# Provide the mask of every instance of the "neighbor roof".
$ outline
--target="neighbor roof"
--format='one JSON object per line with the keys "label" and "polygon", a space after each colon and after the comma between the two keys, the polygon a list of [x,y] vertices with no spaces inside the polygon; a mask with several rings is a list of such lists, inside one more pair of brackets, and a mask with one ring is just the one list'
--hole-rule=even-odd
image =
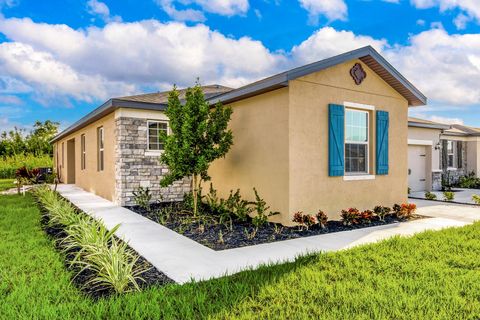
{"label": "neighbor roof", "polygon": [[[418,106],[426,104],[427,98],[391,65],[371,46],[367,46],[352,51],[283,72],[278,74],[239,88],[233,89],[218,85],[208,86],[203,87],[207,98],[210,103],[216,103],[218,102],[227,103],[243,99],[269,91],[288,86],[290,81],[300,77],[332,67],[354,59],[359,59],[382,78],[383,80],[403,96],[408,102],[410,106]],[[129,108],[159,110],[164,110],[166,107],[168,92],[160,92],[158,93],[144,94],[126,97],[112,98],[99,107],[88,114],[59,134],[51,141],[54,142],[83,127],[99,119],[117,108]],[[185,89],[181,90],[184,98]]]}
{"label": "neighbor roof", "polygon": [[449,130],[445,131],[445,134],[457,135],[466,136],[480,136],[480,128],[465,126],[466,125],[453,124]]}
{"label": "neighbor roof", "polygon": [[408,120],[408,126],[411,127],[416,127],[432,129],[436,129],[445,130],[450,129],[451,126],[449,125],[431,121],[429,120],[411,117],[409,117]]}
{"label": "neighbor roof", "polygon": [[292,69],[228,92],[209,100],[214,103],[219,102],[227,103],[242,99],[265,92],[288,86],[289,81],[312,73],[317,72],[354,59],[359,59],[382,78],[386,82],[404,97],[407,99],[410,106],[418,106],[426,104],[427,98],[389,63],[371,46],[368,46],[329,58],[300,67]]}
{"label": "neighbor roof", "polygon": [[[160,92],[152,93],[121,97],[115,99],[123,101],[141,102],[146,103],[165,104],[166,106],[167,103],[169,91]],[[234,90],[231,88],[219,85],[208,85],[206,86],[202,86],[202,90],[206,98],[208,99],[210,98],[226,92]],[[187,89],[178,89],[180,100],[184,100],[186,93]]]}

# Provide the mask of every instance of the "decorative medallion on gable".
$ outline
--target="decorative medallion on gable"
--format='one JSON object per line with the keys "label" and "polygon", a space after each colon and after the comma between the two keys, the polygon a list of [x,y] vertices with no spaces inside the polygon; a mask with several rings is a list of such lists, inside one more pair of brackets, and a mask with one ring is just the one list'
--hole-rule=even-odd
{"label": "decorative medallion on gable", "polygon": [[356,84],[356,85],[360,85],[366,77],[367,75],[362,66],[360,63],[355,63],[355,64],[350,70],[350,74],[354,80]]}

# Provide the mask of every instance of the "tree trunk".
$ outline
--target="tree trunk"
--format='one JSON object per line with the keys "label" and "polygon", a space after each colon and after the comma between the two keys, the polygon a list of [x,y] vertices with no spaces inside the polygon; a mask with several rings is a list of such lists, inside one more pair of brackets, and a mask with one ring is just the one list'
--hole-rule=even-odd
{"label": "tree trunk", "polygon": [[197,180],[197,175],[193,175],[192,180],[192,187],[193,203],[193,207],[194,217],[198,216],[197,215],[198,209],[198,199]]}

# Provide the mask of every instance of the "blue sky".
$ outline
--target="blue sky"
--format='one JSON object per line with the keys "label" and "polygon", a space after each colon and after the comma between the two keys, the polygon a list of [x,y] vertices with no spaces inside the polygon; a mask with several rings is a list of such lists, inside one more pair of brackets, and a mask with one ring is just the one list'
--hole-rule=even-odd
{"label": "blue sky", "polygon": [[480,17],[480,1],[458,0],[157,0],[124,0],[120,1],[98,0],[0,0],[0,131],[16,126],[28,128],[36,120],[54,119],[66,127],[111,97],[170,89],[173,82],[182,87],[191,85],[198,76],[204,84],[217,83],[236,87],[289,68],[315,61],[369,44],[379,51],[429,98],[429,106],[411,109],[411,115],[439,121],[462,123],[480,127]]}

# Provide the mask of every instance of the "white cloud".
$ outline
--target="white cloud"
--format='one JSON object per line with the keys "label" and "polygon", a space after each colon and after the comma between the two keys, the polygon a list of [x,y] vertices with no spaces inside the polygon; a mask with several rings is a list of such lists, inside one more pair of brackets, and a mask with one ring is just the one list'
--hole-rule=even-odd
{"label": "white cloud", "polygon": [[295,64],[300,65],[309,63],[336,55],[345,52],[365,46],[370,45],[380,51],[387,46],[386,40],[377,40],[368,36],[359,36],[349,31],[338,31],[331,27],[324,27],[317,31],[307,39],[297,46],[293,46],[291,54],[295,62]]}
{"label": "white cloud", "polygon": [[115,21],[122,21],[121,17],[117,16],[113,16],[113,18],[110,14],[110,11],[107,5],[103,2],[96,0],[89,0],[87,3],[87,10],[90,14],[99,16],[102,20],[106,22]]}
{"label": "white cloud", "polygon": [[174,82],[181,87],[191,85],[196,77],[200,77],[202,83],[218,83],[236,87],[290,68],[312,62],[371,44],[432,101],[444,105],[458,106],[480,104],[480,34],[449,35],[444,29],[431,29],[410,37],[409,45],[393,45],[384,40],[327,27],[319,29],[308,38],[287,52],[271,52],[260,42],[247,37],[231,38],[202,24],[190,26],[177,22],[164,23],[154,20],[148,20],[131,23],[109,23],[101,28],[73,29],[67,26],[36,23],[28,19],[8,18],[0,21],[0,30],[11,42],[0,43],[0,93],[12,95],[19,91],[34,95],[41,101],[57,101],[61,104],[69,104],[60,99],[67,97],[80,101],[90,101],[129,94],[144,90],[168,90]]}
{"label": "white cloud", "polygon": [[399,4],[400,2],[400,0],[381,0],[384,2],[392,3]]}
{"label": "white cloud", "polygon": [[173,19],[177,21],[183,21],[202,22],[206,20],[206,19],[202,11],[192,9],[188,9],[178,10],[174,5],[172,0],[157,0],[157,2],[168,15]]}
{"label": "white cloud", "polygon": [[416,22],[416,24],[420,26],[424,26],[426,23],[426,21],[422,19],[418,19]]}
{"label": "white cloud", "polygon": [[[249,4],[248,0],[156,0],[159,6],[172,18],[178,21],[189,21],[202,22],[206,20],[203,11],[226,16],[243,15],[249,10]],[[177,4],[183,5],[186,9],[178,9]],[[201,10],[190,8],[191,4],[196,6]]]}
{"label": "white cloud", "polygon": [[308,11],[309,15],[310,23],[317,24],[320,16],[325,16],[329,21],[340,20],[347,20],[347,6],[344,0],[299,0],[300,4],[304,9]]}
{"label": "white cloud", "polygon": [[18,105],[22,104],[22,100],[18,97],[14,95],[0,95],[0,105],[6,105],[4,104],[13,105]]}
{"label": "white cloud", "polygon": [[[470,20],[465,20],[465,18],[459,18],[466,21],[460,22],[461,27],[473,18],[480,22],[480,1],[476,0],[411,0],[411,3],[417,8],[422,9],[426,9],[435,7],[439,7],[440,11],[443,12],[450,10],[458,9],[464,12],[469,19]],[[455,25],[457,25],[459,16],[454,20]]]}
{"label": "white cloud", "polygon": [[432,29],[411,37],[411,44],[407,46],[397,46],[384,52],[392,64],[427,95],[429,99],[455,105],[464,105],[480,103],[480,92],[477,87],[480,82],[480,34],[450,35],[443,29]]}
{"label": "white cloud", "polygon": [[107,82],[100,76],[96,75],[92,76],[79,73],[69,66],[56,60],[50,53],[35,50],[32,46],[26,44],[13,42],[14,43],[5,42],[0,45],[0,72],[8,75],[13,78],[20,79],[21,82],[25,82],[39,90],[41,94],[54,96],[57,95],[69,95],[76,99],[86,101],[91,101],[97,98],[104,99],[108,97],[108,92],[115,92],[118,94],[124,91],[133,92],[134,86],[123,84],[119,82]]}
{"label": "white cloud", "polygon": [[189,26],[179,22],[164,23],[154,20],[148,20],[132,23],[110,23],[102,28],[92,27],[85,30],[76,30],[64,25],[37,24],[28,19],[10,19],[0,20],[0,31],[14,42],[0,44],[0,73],[17,79],[51,94],[68,94],[76,99],[89,101],[95,97],[102,99],[109,96],[127,94],[146,86],[153,86],[157,89],[169,88],[176,82],[179,86],[190,85],[197,76],[205,83],[217,82],[227,85],[238,86],[271,74],[285,66],[287,60],[283,54],[271,52],[260,42],[247,37],[232,39],[203,25]]}
{"label": "white cloud", "polygon": [[457,15],[453,22],[454,24],[458,30],[462,30],[466,28],[468,22],[471,21],[471,17],[468,16],[462,13],[461,13]]}

